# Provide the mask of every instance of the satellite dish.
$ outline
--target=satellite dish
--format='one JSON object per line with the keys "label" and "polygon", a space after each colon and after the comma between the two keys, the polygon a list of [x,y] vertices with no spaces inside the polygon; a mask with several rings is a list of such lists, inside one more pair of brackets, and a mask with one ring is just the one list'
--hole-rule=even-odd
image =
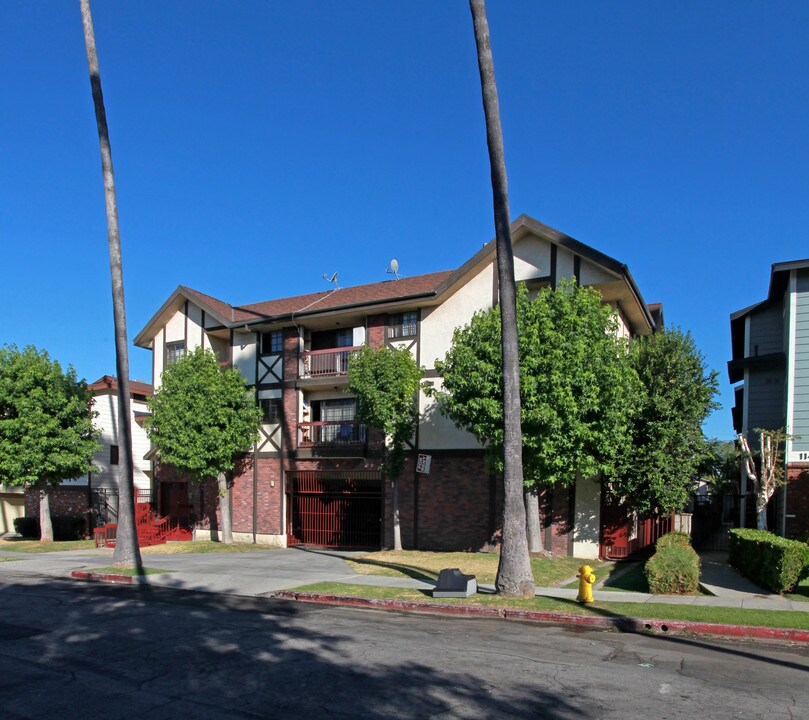
{"label": "satellite dish", "polygon": [[399,277],[398,274],[399,264],[397,259],[393,258],[390,263],[389,269],[385,271],[389,274],[393,274],[398,281]]}

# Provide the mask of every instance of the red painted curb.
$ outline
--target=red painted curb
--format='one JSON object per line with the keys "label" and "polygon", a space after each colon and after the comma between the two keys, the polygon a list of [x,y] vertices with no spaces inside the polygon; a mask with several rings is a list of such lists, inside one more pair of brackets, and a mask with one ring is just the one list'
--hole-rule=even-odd
{"label": "red painted curb", "polygon": [[71,572],[71,576],[78,579],[115,583],[131,584],[133,581],[133,576],[120,574],[108,573],[97,573],[89,571],[75,570]]}
{"label": "red painted curb", "polygon": [[670,635],[688,633],[724,637],[745,638],[809,643],[809,630],[720,624],[712,623],[619,617],[602,617],[469,605],[455,605],[391,599],[379,599],[286,591],[281,591],[273,594],[276,598],[304,602],[383,610],[470,617],[484,617],[603,629],[616,629],[626,632]]}

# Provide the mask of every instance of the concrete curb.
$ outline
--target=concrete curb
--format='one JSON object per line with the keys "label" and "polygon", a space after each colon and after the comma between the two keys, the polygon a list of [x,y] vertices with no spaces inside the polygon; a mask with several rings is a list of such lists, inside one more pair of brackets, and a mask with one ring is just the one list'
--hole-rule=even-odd
{"label": "concrete curb", "polygon": [[272,594],[274,598],[303,602],[381,610],[468,617],[480,617],[602,629],[613,629],[626,632],[661,635],[689,634],[802,643],[809,643],[809,630],[720,624],[699,622],[617,617],[584,616],[554,612],[546,612],[484,606],[444,604],[390,599],[380,599],[287,591],[280,591]]}
{"label": "concrete curb", "polygon": [[89,571],[75,570],[70,573],[73,578],[99,582],[103,582],[117,584],[145,584],[146,580],[144,576],[135,576],[123,574],[107,573],[101,573]]}

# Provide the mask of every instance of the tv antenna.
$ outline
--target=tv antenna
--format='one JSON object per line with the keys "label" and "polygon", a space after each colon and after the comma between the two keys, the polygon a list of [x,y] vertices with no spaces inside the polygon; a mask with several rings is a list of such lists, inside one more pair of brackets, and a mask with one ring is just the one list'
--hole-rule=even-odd
{"label": "tv antenna", "polygon": [[399,264],[397,259],[393,258],[390,263],[389,267],[386,271],[387,274],[393,274],[398,281],[400,278],[398,274]]}
{"label": "tv antenna", "polygon": [[330,278],[327,274],[322,274],[322,278],[335,285],[335,289],[340,289],[337,282],[338,272],[334,272]]}

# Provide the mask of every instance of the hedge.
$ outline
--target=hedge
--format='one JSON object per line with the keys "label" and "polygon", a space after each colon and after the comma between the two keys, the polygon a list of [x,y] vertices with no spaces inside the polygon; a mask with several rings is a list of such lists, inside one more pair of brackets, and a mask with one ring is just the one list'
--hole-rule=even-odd
{"label": "hedge", "polygon": [[661,536],[655,543],[656,550],[672,545],[691,546],[691,536],[687,533],[676,531],[672,531]]}
{"label": "hedge", "polygon": [[683,544],[681,540],[674,539],[667,544],[663,544],[647,562],[645,566],[645,572],[650,591],[654,594],[688,594],[696,592],[699,586],[700,568],[700,561],[699,557],[690,544]]}
{"label": "hedge", "polygon": [[729,562],[745,576],[762,587],[777,593],[790,592],[801,580],[809,575],[809,545],[802,542],[786,539],[769,532],[749,529],[732,529],[729,535]]}
{"label": "hedge", "polygon": [[[86,522],[84,518],[65,516],[52,518],[54,540],[60,541],[65,540],[76,540],[83,539],[86,534]],[[38,517],[23,517],[14,519],[14,527],[16,532],[25,538],[34,539],[40,539],[41,533]]]}

